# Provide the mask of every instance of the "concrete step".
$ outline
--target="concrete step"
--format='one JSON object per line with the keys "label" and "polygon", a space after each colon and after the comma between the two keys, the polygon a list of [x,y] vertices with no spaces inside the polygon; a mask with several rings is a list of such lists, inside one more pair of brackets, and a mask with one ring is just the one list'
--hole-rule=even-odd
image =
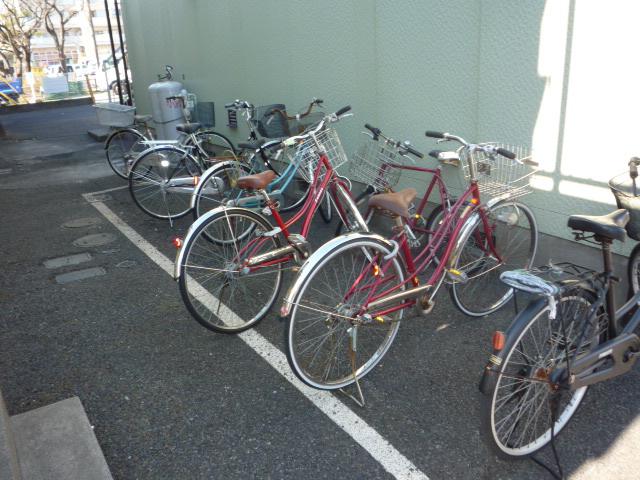
{"label": "concrete step", "polygon": [[[108,467],[89,421],[78,397],[74,397],[21,414],[9,417],[0,434],[0,479],[25,480],[113,480]],[[6,445],[3,449],[3,441]]]}
{"label": "concrete step", "polygon": [[10,423],[10,418],[7,411],[1,391],[0,392],[0,479],[5,480],[20,480],[23,478],[21,473],[14,439]]}

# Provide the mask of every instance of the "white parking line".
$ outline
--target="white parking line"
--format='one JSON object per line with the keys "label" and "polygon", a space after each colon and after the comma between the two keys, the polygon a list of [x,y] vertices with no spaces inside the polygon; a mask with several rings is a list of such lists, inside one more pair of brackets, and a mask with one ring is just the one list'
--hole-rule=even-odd
{"label": "white parking line", "polygon": [[[296,388],[319,409],[348,434],[370,454],[387,471],[398,479],[417,480],[428,480],[428,477],[360,417],[338,400],[329,392],[310,388],[297,379],[289,367],[285,355],[265,338],[254,330],[248,330],[237,335]],[[95,192],[82,195],[88,201],[126,237],[137,247],[141,249],[148,257],[168,274],[173,276],[173,262],[161,253],[108,208],[103,202],[95,201],[95,196],[104,192]]]}

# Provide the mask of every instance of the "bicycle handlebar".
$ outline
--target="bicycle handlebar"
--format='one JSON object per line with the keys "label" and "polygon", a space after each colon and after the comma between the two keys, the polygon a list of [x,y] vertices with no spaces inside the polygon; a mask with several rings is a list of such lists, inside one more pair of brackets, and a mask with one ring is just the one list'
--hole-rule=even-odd
{"label": "bicycle handlebar", "polygon": [[467,142],[461,137],[442,132],[430,131],[426,131],[425,134],[428,137],[436,138],[447,141],[453,140],[458,142],[472,151],[478,150],[482,150],[489,154],[498,154],[510,159],[519,162],[514,153],[503,148],[488,144],[471,144]]}
{"label": "bicycle handlebar", "polygon": [[270,117],[278,113],[283,117],[288,120],[293,120],[299,118],[304,118],[310,114],[313,106],[316,105],[320,106],[323,102],[323,100],[314,98],[310,103],[305,113],[299,114],[293,116],[289,116],[283,111],[279,109],[274,108],[265,113],[264,117]]}
{"label": "bicycle handlebar", "polygon": [[365,124],[364,127],[371,131],[373,135],[373,140],[377,141],[380,136],[394,145],[393,146],[397,147],[401,150],[404,150],[404,152],[399,152],[403,155],[410,153],[415,156],[421,159],[424,158],[424,154],[421,153],[412,148],[411,148],[409,140],[403,143],[394,140],[382,134],[381,130],[379,128],[371,126],[370,124]]}
{"label": "bicycle handlebar", "polygon": [[245,109],[249,109],[253,107],[252,105],[245,101],[241,101],[237,98],[234,102],[223,105],[225,106],[225,108]]}

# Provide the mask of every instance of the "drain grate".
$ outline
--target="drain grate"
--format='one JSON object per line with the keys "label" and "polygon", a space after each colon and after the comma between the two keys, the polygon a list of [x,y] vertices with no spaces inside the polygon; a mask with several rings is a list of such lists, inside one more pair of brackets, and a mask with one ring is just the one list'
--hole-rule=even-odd
{"label": "drain grate", "polygon": [[80,247],[88,247],[99,246],[107,244],[115,241],[116,237],[115,235],[107,233],[102,233],[98,234],[94,234],[85,236],[78,239],[73,242],[73,245]]}

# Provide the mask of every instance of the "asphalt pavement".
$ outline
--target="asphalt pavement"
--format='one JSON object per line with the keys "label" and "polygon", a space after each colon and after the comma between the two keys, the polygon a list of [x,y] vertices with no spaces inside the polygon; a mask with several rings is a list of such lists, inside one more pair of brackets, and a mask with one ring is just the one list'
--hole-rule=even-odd
{"label": "asphalt pavement", "polygon": [[[407,478],[456,479],[538,479],[551,477],[532,461],[502,462],[491,456],[480,439],[478,382],[489,351],[492,331],[505,328],[514,314],[509,307],[486,319],[471,319],[458,312],[443,289],[430,317],[406,320],[385,359],[361,382],[367,403],[363,409],[338,393],[316,398],[297,388],[269,357],[253,345],[254,336],[223,336],[204,329],[191,318],[181,300],[177,285],[164,268],[176,255],[173,238],[185,233],[191,222],[189,217],[170,224],[144,215],[131,200],[125,183],[109,169],[102,145],[86,133],[99,125],[90,104],[0,115],[7,139],[0,141],[0,329],[0,386],[11,416],[77,395],[83,404],[115,479],[378,479]],[[575,419],[556,441],[566,479],[638,478],[639,374],[637,367],[626,375],[592,387]],[[282,325],[274,311],[254,331],[274,348],[276,358],[282,347]],[[336,225],[325,226],[318,218],[312,239],[316,247],[332,236]],[[394,474],[384,457],[393,457],[416,469]],[[543,462],[555,465],[549,448],[538,455]],[[328,410],[318,407],[329,398],[333,402]],[[147,244],[156,249],[153,255],[144,252]],[[569,254],[565,244],[553,245]],[[360,439],[363,433],[377,442]]]}

